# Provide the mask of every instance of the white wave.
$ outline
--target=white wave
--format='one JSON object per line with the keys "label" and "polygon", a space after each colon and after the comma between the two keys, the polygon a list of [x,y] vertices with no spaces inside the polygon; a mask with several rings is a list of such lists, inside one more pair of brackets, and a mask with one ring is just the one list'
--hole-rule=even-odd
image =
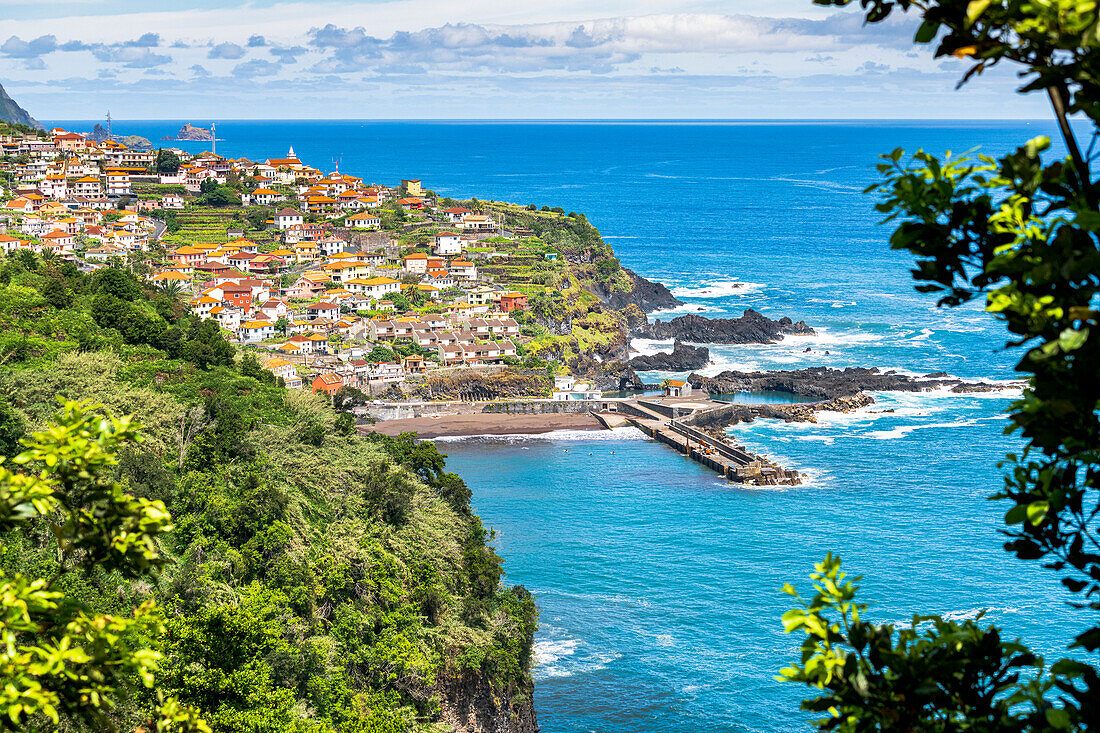
{"label": "white wave", "polygon": [[783,335],[779,344],[799,347],[815,346],[819,348],[848,346],[880,342],[884,340],[883,336],[861,331],[847,332],[835,332],[825,327],[818,327],[815,334],[791,334]]}
{"label": "white wave", "polygon": [[671,308],[655,311],[648,314],[651,319],[660,318],[664,316],[673,316],[687,314],[693,314],[711,312],[717,312],[722,309],[716,307],[698,303],[685,303],[681,305]]}
{"label": "white wave", "polygon": [[616,652],[598,652],[585,655],[577,653],[582,650],[582,642],[576,639],[536,641],[534,649],[536,665],[534,676],[537,678],[566,678],[578,674],[590,673],[604,669],[606,665],[622,656]]}
{"label": "white wave", "polygon": [[675,297],[712,299],[743,295],[759,294],[764,286],[763,284],[747,282],[736,280],[721,280],[701,286],[690,287],[686,286],[680,286],[670,289]]}
{"label": "white wave", "polygon": [[630,340],[630,350],[641,355],[650,355],[662,352],[669,352],[674,348],[674,341],[666,341],[636,338]]}
{"label": "white wave", "polygon": [[533,647],[537,665],[550,665],[565,657],[572,656],[576,651],[580,643],[579,639],[566,639],[562,640],[553,640],[537,641]]}
{"label": "white wave", "polygon": [[[978,619],[979,615],[983,616],[983,621],[990,622],[994,616],[1012,613],[1019,613],[1020,609],[1016,607],[979,607],[963,610],[949,611],[939,614],[944,620],[958,623]],[[912,628],[912,616],[901,619],[884,622],[900,628]],[[922,622],[917,628],[929,626],[931,622]]]}
{"label": "white wave", "polygon": [[494,434],[487,434],[463,436],[443,436],[431,439],[432,441],[451,442],[474,440],[508,443],[515,443],[533,441],[560,442],[642,441],[649,439],[646,435],[634,427],[618,427],[608,430],[594,429],[590,430],[564,429],[538,433],[508,434],[504,435]]}
{"label": "white wave", "polygon": [[926,429],[966,427],[970,427],[977,424],[977,420],[971,419],[967,420],[961,420],[945,423],[936,423],[912,425],[904,425],[889,430],[873,431],[867,433],[866,437],[879,440],[885,440],[898,438],[902,438],[917,430]]}

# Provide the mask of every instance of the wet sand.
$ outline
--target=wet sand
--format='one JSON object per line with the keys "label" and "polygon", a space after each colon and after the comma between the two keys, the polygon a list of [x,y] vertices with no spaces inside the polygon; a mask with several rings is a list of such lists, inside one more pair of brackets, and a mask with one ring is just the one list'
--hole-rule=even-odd
{"label": "wet sand", "polygon": [[359,426],[362,433],[376,432],[391,435],[414,431],[424,438],[459,436],[536,434],[559,430],[602,430],[602,425],[593,417],[586,413],[534,414],[503,414],[482,413],[466,415],[446,415],[396,420],[380,421],[372,425]]}

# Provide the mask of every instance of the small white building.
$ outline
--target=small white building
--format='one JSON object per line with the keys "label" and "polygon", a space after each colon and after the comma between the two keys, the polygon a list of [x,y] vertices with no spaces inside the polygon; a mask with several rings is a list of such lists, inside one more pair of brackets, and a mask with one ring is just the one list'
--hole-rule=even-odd
{"label": "small white building", "polygon": [[304,217],[302,213],[292,208],[288,207],[279,211],[274,218],[276,228],[280,230],[285,230],[297,225],[302,225],[304,222]]}
{"label": "small white building", "polygon": [[460,254],[462,251],[462,240],[458,234],[450,232],[440,232],[434,239],[434,253],[441,256],[451,256]]}
{"label": "small white building", "polygon": [[552,396],[552,401],[574,401],[597,400],[601,399],[602,393],[599,389],[595,389],[589,382],[577,381],[575,377],[571,376],[556,376]]}
{"label": "small white building", "polygon": [[667,380],[662,387],[664,395],[674,397],[689,397],[692,393],[692,387],[690,383],[683,380]]}

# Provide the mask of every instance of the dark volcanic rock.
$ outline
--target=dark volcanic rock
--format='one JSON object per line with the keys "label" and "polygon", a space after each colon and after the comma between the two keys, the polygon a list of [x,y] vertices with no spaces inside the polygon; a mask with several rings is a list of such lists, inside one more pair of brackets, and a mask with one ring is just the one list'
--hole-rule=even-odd
{"label": "dark volcanic rock", "polygon": [[672,352],[661,352],[649,355],[641,355],[633,358],[628,362],[631,368],[641,371],[659,370],[664,371],[686,371],[705,367],[709,362],[709,350],[705,347],[694,347],[676,340]]}
{"label": "dark volcanic rock", "polygon": [[622,268],[633,283],[633,287],[630,291],[622,292],[609,292],[597,293],[605,304],[612,309],[619,310],[633,304],[639,307],[645,313],[672,308],[683,304],[676,299],[665,285],[657,282],[650,281],[628,269]]}
{"label": "dark volcanic rock", "polygon": [[457,678],[446,678],[437,683],[439,698],[440,715],[444,724],[457,733],[538,733],[539,729],[533,703],[533,684],[528,680],[516,688],[494,685],[485,673],[477,674],[467,674]]}
{"label": "dark volcanic rock", "polygon": [[582,354],[568,364],[570,373],[591,382],[602,391],[640,390],[644,388],[644,384],[629,364],[619,360],[608,360],[600,361],[587,354]]}
{"label": "dark volcanic rock", "polygon": [[165,136],[161,140],[192,141],[212,141],[214,138],[212,131],[208,129],[193,126],[187,122],[179,131],[175,137]]}
{"label": "dark volcanic rock", "polygon": [[801,321],[796,323],[786,316],[775,321],[750,308],[739,318],[711,319],[691,314],[678,317],[666,322],[658,320],[635,330],[634,335],[645,338],[662,339],[677,339],[698,343],[741,344],[758,343],[774,343],[786,334],[814,334],[814,330]]}
{"label": "dark volcanic rock", "polygon": [[767,372],[749,372],[725,371],[712,378],[692,373],[688,378],[693,387],[714,394],[720,394],[747,391],[782,391],[825,400],[858,394],[865,391],[899,391],[916,392],[949,387],[957,391],[985,391],[999,388],[999,385],[968,383],[956,378],[934,375],[915,377],[872,368],[859,368],[831,369],[824,366],[800,370]]}

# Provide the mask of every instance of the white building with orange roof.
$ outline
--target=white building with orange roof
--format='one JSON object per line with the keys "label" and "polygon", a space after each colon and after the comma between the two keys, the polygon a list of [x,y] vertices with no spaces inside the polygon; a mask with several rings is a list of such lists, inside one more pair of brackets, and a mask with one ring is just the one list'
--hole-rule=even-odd
{"label": "white building with orange roof", "polygon": [[244,205],[254,205],[267,206],[286,197],[273,189],[265,188],[259,188],[245,196]]}
{"label": "white building with orange roof", "polygon": [[60,253],[67,253],[72,251],[75,245],[75,236],[69,233],[57,230],[53,230],[43,235],[41,239],[43,249],[50,249]]}
{"label": "white building with orange roof", "polygon": [[101,182],[99,178],[95,176],[85,176],[74,180],[71,191],[74,195],[95,198],[103,195],[103,190]]}
{"label": "white building with orange roof", "polygon": [[266,359],[261,363],[262,367],[267,370],[272,372],[275,376],[284,380],[285,387],[289,389],[297,389],[301,388],[303,384],[302,380],[298,375],[295,365],[291,362],[282,357],[274,356]]}
{"label": "white building with orange roof", "polygon": [[428,255],[423,253],[414,253],[403,258],[403,267],[408,273],[421,274],[426,273],[428,269]]}

